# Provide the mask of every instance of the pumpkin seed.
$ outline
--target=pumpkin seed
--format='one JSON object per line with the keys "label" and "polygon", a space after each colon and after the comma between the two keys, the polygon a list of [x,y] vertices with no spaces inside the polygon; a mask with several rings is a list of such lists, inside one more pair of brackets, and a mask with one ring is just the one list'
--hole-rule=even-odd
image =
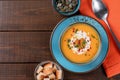
{"label": "pumpkin seed", "polygon": [[58,2],[57,7],[61,7],[62,5],[63,4],[59,3]]}
{"label": "pumpkin seed", "polygon": [[77,0],[57,0],[56,5],[57,3],[57,9],[61,11],[59,12],[70,12],[74,10],[77,5]]}

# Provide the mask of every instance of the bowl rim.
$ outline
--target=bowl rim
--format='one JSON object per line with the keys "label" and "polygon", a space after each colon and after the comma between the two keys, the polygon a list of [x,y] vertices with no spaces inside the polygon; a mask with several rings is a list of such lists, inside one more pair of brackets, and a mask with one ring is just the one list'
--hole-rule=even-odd
{"label": "bowl rim", "polygon": [[57,63],[50,60],[45,60],[47,61],[43,61],[37,64],[37,66],[35,68],[34,72],[34,76],[35,80],[37,80],[37,77],[36,72],[39,67],[40,66],[41,66],[47,63],[52,62],[52,64],[56,65],[58,69],[62,71],[62,79],[61,80],[65,79],[64,78],[64,72],[61,66]]}
{"label": "bowl rim", "polygon": [[78,3],[76,7],[73,11],[69,12],[60,12],[55,6],[55,4],[56,0],[52,0],[52,6],[53,6],[55,11],[56,11],[60,14],[66,16],[70,16],[74,14],[79,10],[80,6],[81,0],[77,0]]}
{"label": "bowl rim", "polygon": [[[108,53],[109,47],[109,40],[107,32],[103,26],[99,21],[97,21],[97,19],[91,17],[91,16],[77,15],[76,14],[76,17],[79,16],[87,17],[92,19],[96,21],[97,22],[99,23],[97,24],[100,24],[105,32],[106,33],[107,41],[108,41],[106,54],[101,62],[102,63],[98,63],[100,64],[98,65],[94,68],[88,71],[84,72],[77,72],[69,70],[61,65],[56,59],[53,53],[52,48],[52,38],[55,31],[59,24],[63,22],[65,20],[69,18],[65,18],[64,18],[58,22],[56,26],[54,28],[51,34],[49,43],[50,47],[50,50],[53,57],[56,62],[62,67],[66,70],[70,72],[75,73],[82,74],[91,72],[99,68],[106,58]],[[71,16],[74,17],[75,17],[75,16]],[[68,17],[70,18],[72,17]]]}

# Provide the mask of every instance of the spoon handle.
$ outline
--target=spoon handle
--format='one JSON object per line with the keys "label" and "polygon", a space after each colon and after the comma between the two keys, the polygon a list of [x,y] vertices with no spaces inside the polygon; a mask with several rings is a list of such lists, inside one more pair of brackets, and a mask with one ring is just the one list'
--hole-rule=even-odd
{"label": "spoon handle", "polygon": [[110,25],[109,25],[107,20],[105,18],[104,21],[107,25],[110,31],[115,42],[119,50],[120,50],[120,43],[116,36],[113,32],[111,28],[110,29]]}

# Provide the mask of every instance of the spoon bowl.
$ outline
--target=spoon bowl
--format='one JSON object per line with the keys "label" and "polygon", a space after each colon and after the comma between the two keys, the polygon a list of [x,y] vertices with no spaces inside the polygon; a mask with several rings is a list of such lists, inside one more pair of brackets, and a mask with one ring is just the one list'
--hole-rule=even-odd
{"label": "spoon bowl", "polygon": [[92,8],[96,16],[101,19],[106,19],[108,15],[108,11],[106,7],[102,2],[101,0],[93,0],[92,4]]}

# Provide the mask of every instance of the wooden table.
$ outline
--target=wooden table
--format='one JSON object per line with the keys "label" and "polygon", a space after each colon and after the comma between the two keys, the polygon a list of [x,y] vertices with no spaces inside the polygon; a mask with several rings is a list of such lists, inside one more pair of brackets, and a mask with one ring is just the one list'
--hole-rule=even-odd
{"label": "wooden table", "polygon": [[[29,0],[23,1],[25,0],[16,0],[8,1],[4,0],[6,1],[0,1],[0,80],[34,80],[34,75],[33,77],[34,70],[37,64],[42,61],[49,60],[55,61],[51,55],[49,43],[51,33],[56,24],[62,19],[64,18],[64,17],[60,15],[55,11],[54,10],[51,4],[51,0]],[[102,66],[101,67],[94,71],[86,74],[77,74],[69,72],[65,70],[64,71],[64,80],[116,80],[120,80],[120,75],[118,75],[109,79],[107,79],[107,78],[103,69]]]}

